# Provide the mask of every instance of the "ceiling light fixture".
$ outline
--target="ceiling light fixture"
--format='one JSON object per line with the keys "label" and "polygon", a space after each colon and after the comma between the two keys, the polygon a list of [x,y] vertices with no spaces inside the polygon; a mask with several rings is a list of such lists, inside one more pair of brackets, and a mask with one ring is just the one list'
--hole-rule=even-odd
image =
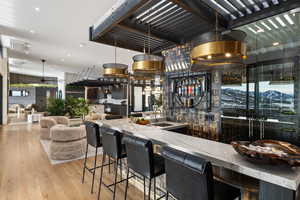
{"label": "ceiling light fixture", "polygon": [[227,53],[224,55],[228,58],[231,57],[231,53]]}
{"label": "ceiling light fixture", "polygon": [[40,8],[38,6],[37,8],[36,6],[35,11],[40,12]]}
{"label": "ceiling light fixture", "polygon": [[268,20],[274,28],[278,29],[279,27],[270,19]]}
{"label": "ceiling light fixture", "polygon": [[273,46],[278,46],[279,44],[279,42],[275,42],[274,41]]}
{"label": "ceiling light fixture", "polygon": [[[246,54],[247,52],[246,48],[246,44],[244,41],[246,34],[245,32],[239,30],[235,30],[225,34],[221,34],[221,33],[218,29],[218,13],[216,13],[216,31],[203,34],[198,38],[199,44],[192,49],[190,56],[191,60],[191,64],[193,65],[205,68],[208,67],[217,67],[227,65],[227,66],[233,64],[238,65],[243,64],[243,60],[247,58]],[[252,29],[255,34],[257,33],[250,27],[247,28]]]}
{"label": "ceiling light fixture", "polygon": [[[163,57],[151,54],[151,28],[149,23],[148,26],[148,34],[147,41],[148,47],[148,51],[146,54],[146,40],[144,43],[144,54],[135,55],[133,58],[134,63],[133,63],[132,67],[132,71],[133,71],[135,76],[140,76],[138,75],[146,76],[150,77],[157,74],[158,75],[161,73],[163,73],[165,68],[164,69]],[[149,13],[151,12],[149,9]]]}
{"label": "ceiling light fixture", "polygon": [[107,77],[127,77],[128,75],[128,65],[123,64],[119,63],[117,63],[117,44],[115,39],[114,44],[115,42],[114,53],[114,63],[109,63],[103,64],[103,75]]}
{"label": "ceiling light fixture", "polygon": [[35,31],[34,30],[30,30],[31,35],[32,34],[35,34]]}
{"label": "ceiling light fixture", "polygon": [[276,17],[276,19],[280,24],[282,27],[285,27],[286,25],[280,17]]}
{"label": "ceiling light fixture", "polygon": [[87,44],[84,43],[80,43],[79,46],[80,47],[82,48],[83,47]]}
{"label": "ceiling light fixture", "polygon": [[286,15],[285,13],[284,17],[289,23],[290,25],[294,25],[294,22],[287,13]]}

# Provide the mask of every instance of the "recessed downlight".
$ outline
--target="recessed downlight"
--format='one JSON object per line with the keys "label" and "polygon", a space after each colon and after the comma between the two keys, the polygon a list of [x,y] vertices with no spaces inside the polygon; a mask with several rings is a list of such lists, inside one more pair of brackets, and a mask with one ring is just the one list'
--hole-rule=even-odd
{"label": "recessed downlight", "polygon": [[212,59],[212,57],[213,56],[209,55],[208,54],[207,59]]}
{"label": "recessed downlight", "polygon": [[79,47],[81,47],[81,48],[85,46],[87,44],[81,43],[80,42]]}
{"label": "recessed downlight", "polygon": [[231,53],[226,53],[225,56],[226,57],[228,58],[232,56]]}
{"label": "recessed downlight", "polygon": [[33,30],[28,31],[32,34],[35,34],[35,31]]}
{"label": "recessed downlight", "polygon": [[275,42],[274,41],[273,46],[277,46],[281,43],[278,42]]}
{"label": "recessed downlight", "polygon": [[35,7],[35,11],[38,12],[40,12],[40,8],[39,7]]}

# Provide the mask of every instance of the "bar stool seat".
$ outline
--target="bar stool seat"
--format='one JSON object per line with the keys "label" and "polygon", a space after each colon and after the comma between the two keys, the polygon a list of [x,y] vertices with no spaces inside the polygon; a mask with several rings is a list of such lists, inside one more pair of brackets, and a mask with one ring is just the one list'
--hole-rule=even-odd
{"label": "bar stool seat", "polygon": [[170,193],[174,197],[179,200],[233,200],[237,198],[241,199],[241,193],[239,189],[223,183],[217,181],[213,179],[213,172],[211,163],[195,155],[192,155],[167,146],[162,147],[162,154],[165,159],[166,169],[166,176],[167,198]]}
{"label": "bar stool seat", "polygon": [[[164,158],[158,155],[153,152],[153,143],[149,140],[133,136],[126,135],[123,139],[124,144],[125,142],[127,153],[127,178],[125,192],[125,200],[127,199],[128,182],[130,170],[134,171],[135,175],[137,173],[143,177],[144,187],[144,199],[146,199],[146,188],[145,183],[147,178],[149,181],[148,196],[148,200],[152,199],[151,198],[151,184],[154,179],[154,200],[156,199],[156,177],[157,177],[165,173],[165,167]],[[161,199],[164,195],[158,198]]]}
{"label": "bar stool seat", "polygon": [[[98,192],[98,200],[100,199],[101,188],[102,184],[113,193],[113,200],[116,199],[116,194],[117,184],[121,183],[127,180],[122,178],[122,159],[126,158],[127,156],[126,149],[124,144],[122,144],[122,133],[107,127],[102,126],[101,128],[100,126],[100,131],[102,135],[103,149],[104,154],[108,155],[110,158],[114,159],[113,163],[115,163],[115,170],[114,175],[115,175],[113,183],[108,185],[109,184],[104,183],[103,178],[103,168],[111,163],[105,164],[105,162],[104,157],[103,157],[100,175],[100,182]],[[118,181],[118,166],[120,166],[120,177],[122,179]],[[113,189],[110,188],[113,187]]]}

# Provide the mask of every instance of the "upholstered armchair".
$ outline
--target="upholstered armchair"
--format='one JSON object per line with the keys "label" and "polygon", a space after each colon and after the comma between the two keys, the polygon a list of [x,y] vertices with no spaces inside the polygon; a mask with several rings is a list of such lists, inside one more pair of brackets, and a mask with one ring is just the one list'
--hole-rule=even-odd
{"label": "upholstered armchair", "polygon": [[41,126],[40,133],[41,133],[40,138],[43,139],[51,139],[50,134],[50,129],[54,126],[58,124],[65,125],[65,126],[69,126],[70,122],[68,118],[64,116],[47,116],[49,117],[45,117],[41,118],[40,123],[40,128]]}
{"label": "upholstered armchair", "polygon": [[77,158],[83,156],[85,152],[86,144],[86,133],[85,126],[83,125],[76,127],[70,127],[63,125],[54,125],[50,130],[50,136],[51,140],[50,145],[50,158],[56,160],[64,160]]}

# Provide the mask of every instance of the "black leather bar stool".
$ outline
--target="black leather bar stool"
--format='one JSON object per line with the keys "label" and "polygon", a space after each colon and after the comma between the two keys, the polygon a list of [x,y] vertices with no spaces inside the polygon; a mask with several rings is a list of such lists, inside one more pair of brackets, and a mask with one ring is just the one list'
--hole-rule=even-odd
{"label": "black leather bar stool", "polygon": [[[115,163],[115,174],[114,181],[112,184],[108,185],[103,182],[103,168],[108,165],[110,164],[110,160],[108,164],[105,164],[105,158],[103,157],[100,177],[100,181],[98,195],[98,200],[100,199],[101,186],[102,184],[108,188],[113,194],[113,200],[115,199],[116,195],[116,185],[126,180],[127,179],[122,179],[122,175],[120,181],[117,181],[118,173],[118,166],[120,166],[120,171],[121,171],[120,175],[122,172],[122,159],[126,158],[127,157],[125,149],[125,147],[122,143],[122,133],[119,132],[105,127],[100,127],[100,131],[102,135],[103,149],[103,153],[113,159],[114,159],[113,163]],[[113,189],[109,188],[113,186]]]}
{"label": "black leather bar stool", "polygon": [[[129,171],[130,169],[139,174],[143,176],[144,188],[144,199],[146,199],[146,193],[145,182],[146,178],[149,179],[149,184],[148,199],[150,200],[151,192],[151,186],[153,178],[154,180],[154,199],[156,199],[156,180],[155,178],[165,173],[164,160],[160,155],[154,154],[152,142],[149,140],[136,137],[132,136],[125,135],[123,141],[126,147],[127,155],[127,166],[128,164],[127,173],[127,177],[125,193],[125,200],[126,200],[127,196],[128,185],[129,175]],[[159,197],[159,199],[165,196]]]}
{"label": "black leather bar stool", "polygon": [[232,200],[237,198],[241,199],[241,194],[239,189],[233,187],[223,183],[213,180],[213,174],[212,167],[211,163],[199,157],[168,147],[163,147],[162,151],[162,155],[165,159],[166,171],[166,177],[167,199],[168,199],[170,193],[174,197],[179,200]]}
{"label": "black leather bar stool", "polygon": [[[95,171],[96,169],[102,167],[100,166],[96,166],[97,162],[97,158],[98,148],[102,147],[102,141],[101,136],[99,130],[99,125],[95,123],[89,121],[85,121],[84,124],[86,128],[86,135],[87,139],[86,152],[84,162],[83,170],[82,183],[84,183],[86,169],[93,175],[91,193],[93,193],[94,182],[95,176]],[[89,145],[93,146],[96,150],[95,151],[95,157],[94,164],[93,168],[88,168],[86,164],[87,160],[88,149]],[[105,157],[104,154],[103,157]]]}

